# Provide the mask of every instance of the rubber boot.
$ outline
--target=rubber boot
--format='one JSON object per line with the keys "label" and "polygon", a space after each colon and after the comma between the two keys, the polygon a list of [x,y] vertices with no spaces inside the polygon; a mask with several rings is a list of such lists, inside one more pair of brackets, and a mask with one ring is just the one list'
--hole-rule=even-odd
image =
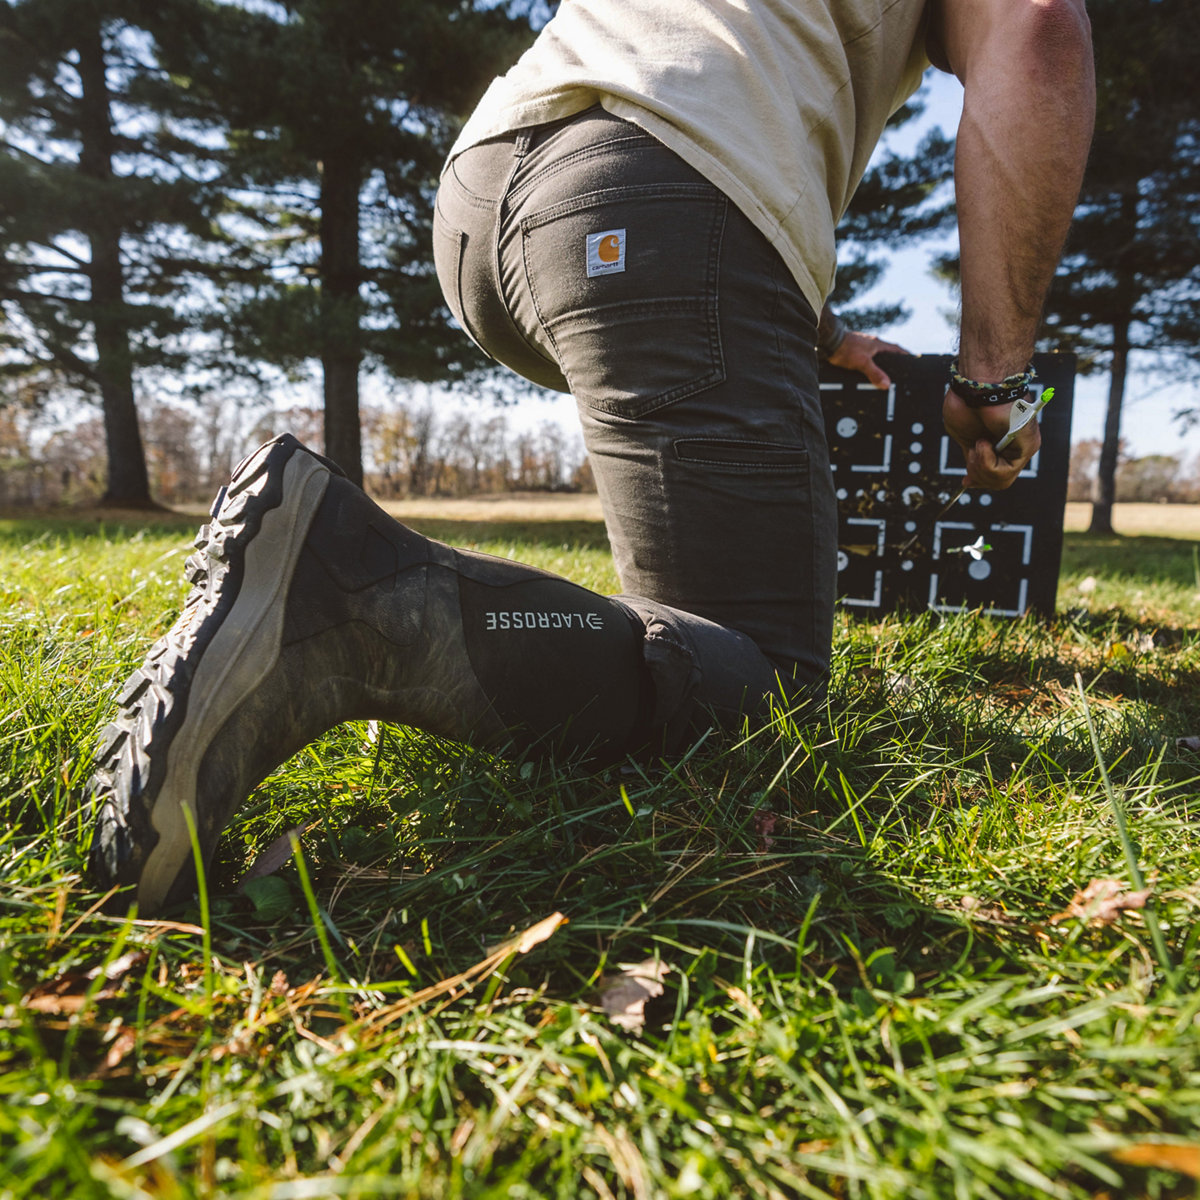
{"label": "rubber boot", "polygon": [[644,624],[629,607],[540,570],[432,542],[390,518],[331,464],[286,434],[265,445],[242,464],[216,502],[186,568],[193,587],[178,622],[153,648],[120,695],[118,718],[105,730],[91,787],[99,806],[90,869],[97,884],[136,883],[139,912],[148,915],[188,899],[195,885],[187,812],[191,813],[205,862],[237,807],[270,771],[320,734],[347,719],[379,718],[488,747],[580,754],[608,760],[655,741],[676,714],[660,712],[644,650]]}

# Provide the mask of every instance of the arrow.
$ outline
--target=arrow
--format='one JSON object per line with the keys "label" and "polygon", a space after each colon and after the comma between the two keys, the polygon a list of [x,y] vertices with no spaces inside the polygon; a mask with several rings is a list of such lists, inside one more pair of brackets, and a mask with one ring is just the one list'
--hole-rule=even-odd
{"label": "arrow", "polygon": [[966,553],[970,555],[974,561],[978,561],[982,559],[983,555],[993,549],[991,545],[984,542],[983,535],[980,535],[972,545],[950,548],[946,550],[946,554],[955,553]]}
{"label": "arrow", "polygon": [[[1019,399],[1014,402],[1010,413],[1008,430],[994,446],[997,454],[1010,445],[1017,435],[1053,398],[1054,388],[1048,387],[1043,389],[1036,400]],[[952,499],[944,506],[934,519],[934,526],[956,505],[967,490],[968,486],[965,482]],[[915,543],[919,536],[919,530],[900,547],[900,553],[904,553]]]}

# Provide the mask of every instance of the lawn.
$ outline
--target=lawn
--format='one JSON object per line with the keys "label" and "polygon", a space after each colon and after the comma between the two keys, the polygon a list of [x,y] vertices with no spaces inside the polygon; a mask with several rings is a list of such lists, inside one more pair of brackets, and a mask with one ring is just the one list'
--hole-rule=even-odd
{"label": "lawn", "polygon": [[[81,874],[90,829],[84,791],[95,739],[122,681],[179,610],[191,520],[122,525],[50,518],[0,521],[0,1148],[0,1197],[610,1197],[1117,1198],[1197,1196],[1200,1177],[1200,754],[1177,741],[1200,733],[1200,576],[1195,543],[1176,529],[1105,539],[1068,532],[1055,621],[915,617],[838,624],[831,704],[816,724],[798,728],[784,716],[739,738],[704,737],[677,762],[629,763],[592,775],[573,765],[502,760],[395,726],[344,725],[276,771],[244,808],[222,843],[200,905],[161,922],[107,914]],[[541,564],[604,591],[617,587],[601,526],[589,515],[458,509],[412,516],[424,532]],[[299,853],[279,866],[281,838],[298,829]]]}

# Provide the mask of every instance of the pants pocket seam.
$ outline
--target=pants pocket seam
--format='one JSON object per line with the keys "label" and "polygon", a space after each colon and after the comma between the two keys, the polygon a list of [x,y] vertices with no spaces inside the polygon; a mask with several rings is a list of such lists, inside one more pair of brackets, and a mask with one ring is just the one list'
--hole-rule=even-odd
{"label": "pants pocket seam", "polygon": [[490,199],[472,191],[459,175],[456,169],[457,160],[453,160],[448,166],[442,177],[439,186],[445,186],[448,181],[452,184],[458,198],[471,207],[486,211],[490,210],[494,211],[498,203],[497,199]]}
{"label": "pants pocket seam", "polygon": [[683,183],[660,184],[652,183],[598,189],[557,202],[521,218],[520,224],[523,235],[562,217],[611,204],[633,200],[711,200],[714,208],[722,210],[719,224],[723,226],[726,201],[711,185]]}
{"label": "pants pocket seam", "polygon": [[641,149],[651,150],[661,148],[661,144],[643,131],[615,136],[604,141],[586,146],[570,153],[537,170],[526,179],[522,179],[510,192],[507,198],[511,207],[516,207],[528,191],[566,170],[593,159],[603,157],[615,148],[630,149],[629,143],[642,143]]}
{"label": "pants pocket seam", "polygon": [[792,472],[798,468],[809,469],[809,454],[807,448],[799,444],[778,443],[737,439],[693,437],[673,440],[672,446],[676,459],[681,462],[740,471],[767,471]]}
{"label": "pants pocket seam", "polygon": [[435,246],[439,237],[451,243],[451,261],[449,271],[438,273],[447,304],[456,320],[473,343],[482,350],[483,346],[467,318],[463,298],[462,276],[464,243],[466,238],[465,232],[448,223],[439,211],[433,225],[433,239]]}

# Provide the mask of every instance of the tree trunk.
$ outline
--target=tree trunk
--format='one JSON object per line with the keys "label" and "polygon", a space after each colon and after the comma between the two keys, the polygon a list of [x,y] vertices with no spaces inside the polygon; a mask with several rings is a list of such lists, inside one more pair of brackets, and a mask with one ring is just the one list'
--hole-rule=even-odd
{"label": "tree trunk", "polygon": [[325,453],[360,487],[363,480],[358,378],[361,359],[360,244],[360,208],[361,165],[352,157],[331,155],[321,165],[321,298],[320,309],[324,404]]}
{"label": "tree trunk", "polygon": [[111,188],[113,144],[106,67],[99,20],[82,34],[78,47],[82,97],[80,113],[81,137],[80,172],[92,181],[95,190],[86,232],[90,245],[90,307],[96,351],[96,373],[101,393],[107,453],[107,487],[100,503],[137,508],[156,507],[151,499],[145,455],[137,419],[120,247],[121,222],[119,206]]}
{"label": "tree trunk", "polygon": [[1089,529],[1089,533],[1113,535],[1112,517],[1115,498],[1115,478],[1118,461],[1120,437],[1120,422],[1128,365],[1131,317],[1126,315],[1113,327],[1113,352],[1110,373],[1110,384],[1104,436],[1098,464],[1097,487]]}

